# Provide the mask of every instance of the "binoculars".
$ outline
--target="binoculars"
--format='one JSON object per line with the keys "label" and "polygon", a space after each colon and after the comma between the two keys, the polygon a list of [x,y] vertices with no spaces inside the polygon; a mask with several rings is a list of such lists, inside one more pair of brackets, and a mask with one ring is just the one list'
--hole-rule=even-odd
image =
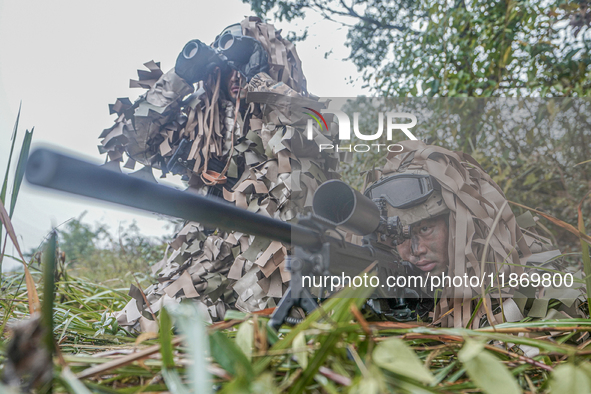
{"label": "binoculars", "polygon": [[238,36],[230,34],[224,34],[215,42],[213,47],[207,45],[197,39],[189,41],[185,46],[177,58],[175,68],[176,73],[188,82],[192,84],[206,78],[217,66],[223,71],[229,67],[240,71],[241,67],[249,62],[253,53],[256,51],[257,44],[260,45],[255,39],[245,36]]}
{"label": "binoculars", "polygon": [[189,83],[192,84],[205,79],[207,75],[217,67],[223,69],[227,67],[227,59],[223,54],[199,40],[195,39],[188,42],[178,56],[175,65],[175,72]]}

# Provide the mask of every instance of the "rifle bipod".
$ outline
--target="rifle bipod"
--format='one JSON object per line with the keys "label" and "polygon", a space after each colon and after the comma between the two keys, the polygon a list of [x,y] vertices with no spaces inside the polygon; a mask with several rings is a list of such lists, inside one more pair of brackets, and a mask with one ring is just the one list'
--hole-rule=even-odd
{"label": "rifle bipod", "polygon": [[316,300],[308,290],[304,288],[298,298],[292,296],[291,284],[274,311],[268,324],[276,331],[285,323],[292,324],[299,324],[302,320],[288,316],[293,307],[301,307],[307,315],[318,307]]}
{"label": "rifle bipod", "polygon": [[[273,329],[278,330],[283,323],[294,324],[298,324],[302,321],[297,318],[290,317],[289,314],[293,307],[301,307],[307,315],[319,307],[315,296],[313,296],[309,289],[303,286],[302,279],[303,274],[329,274],[324,259],[322,259],[321,254],[308,253],[298,248],[297,253],[298,257],[292,256],[288,257],[286,263],[286,267],[291,273],[291,279],[289,287],[277,306],[271,317],[269,324]],[[321,298],[325,289],[321,289],[320,294]]]}

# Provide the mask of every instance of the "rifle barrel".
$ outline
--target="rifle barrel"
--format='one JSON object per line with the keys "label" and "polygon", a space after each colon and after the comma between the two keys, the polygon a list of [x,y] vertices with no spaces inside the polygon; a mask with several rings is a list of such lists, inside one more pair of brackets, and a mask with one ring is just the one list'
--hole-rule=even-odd
{"label": "rifle barrel", "polygon": [[26,180],[32,184],[154,212],[198,222],[208,227],[241,232],[247,234],[261,236],[274,240],[303,247],[314,248],[321,247],[320,238],[317,232],[301,225],[292,224],[241,209],[221,199],[206,197],[178,190],[117,172],[44,148],[39,148],[30,155],[26,170]]}

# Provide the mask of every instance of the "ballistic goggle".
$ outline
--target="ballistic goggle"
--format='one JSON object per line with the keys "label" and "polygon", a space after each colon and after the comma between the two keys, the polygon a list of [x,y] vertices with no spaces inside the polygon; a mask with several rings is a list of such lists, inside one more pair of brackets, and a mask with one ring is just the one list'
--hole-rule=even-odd
{"label": "ballistic goggle", "polygon": [[440,186],[429,174],[401,173],[390,176],[379,181],[372,185],[365,191],[365,195],[372,200],[382,198],[394,208],[403,209],[409,208],[426,201],[435,189],[440,190]]}

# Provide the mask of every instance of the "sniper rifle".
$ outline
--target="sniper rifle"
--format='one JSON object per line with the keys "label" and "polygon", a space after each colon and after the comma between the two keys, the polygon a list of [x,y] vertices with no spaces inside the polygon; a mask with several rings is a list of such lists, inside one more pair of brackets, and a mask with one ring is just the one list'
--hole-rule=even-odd
{"label": "sniper rifle", "polygon": [[[26,170],[26,180],[32,184],[197,222],[208,227],[265,237],[294,247],[293,254],[288,259],[286,266],[291,272],[291,283],[274,312],[269,323],[276,330],[285,322],[295,324],[299,321],[289,316],[292,306],[301,306],[308,314],[318,306],[316,300],[324,295],[324,288],[316,298],[302,283],[303,276],[345,276],[354,277],[373,265],[381,284],[389,277],[420,275],[420,271],[409,262],[401,261],[383,241],[408,238],[408,229],[404,229],[396,217],[387,218],[384,209],[343,182],[334,180],[322,184],[314,194],[313,203],[314,214],[299,218],[298,224],[293,224],[244,210],[218,198],[210,198],[164,186],[104,168],[48,149],[40,148],[31,153]],[[409,307],[418,306],[421,290],[416,287],[386,287],[382,285],[376,289],[375,298],[368,300],[368,305],[377,313],[398,321],[416,320],[416,312]],[[336,231],[337,227],[365,236],[363,245],[357,245],[346,241],[343,235]]]}

